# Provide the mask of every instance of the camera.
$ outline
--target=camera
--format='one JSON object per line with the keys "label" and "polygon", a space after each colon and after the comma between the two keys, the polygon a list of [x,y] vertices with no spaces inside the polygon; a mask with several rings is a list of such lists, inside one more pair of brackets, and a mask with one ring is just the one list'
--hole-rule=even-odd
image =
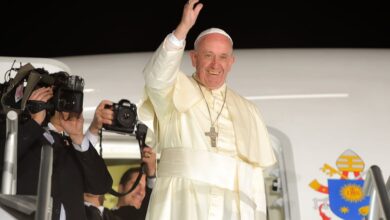
{"label": "camera", "polygon": [[[12,70],[18,71],[14,78],[11,78],[1,86],[1,102],[4,112],[10,109],[16,110],[19,113],[23,112],[26,108],[32,113],[36,113],[45,109],[51,112],[54,110],[61,112],[66,112],[81,113],[83,109],[83,97],[84,81],[82,77],[74,75],[70,75],[66,72],[61,71],[54,73],[50,73],[43,68],[35,68],[29,63],[18,68],[10,68]],[[28,100],[34,90],[41,87],[49,87],[49,86],[53,87],[53,98],[46,103],[36,101]]]}
{"label": "camera", "polygon": [[137,123],[137,109],[136,105],[125,99],[121,99],[118,103],[113,103],[113,105],[105,105],[106,110],[107,109],[112,109],[114,113],[114,118],[111,125],[107,124],[103,124],[103,127],[105,130],[118,132],[120,133],[133,134],[134,132],[135,127]]}
{"label": "camera", "polygon": [[81,113],[83,110],[83,97],[84,81],[82,77],[75,75],[70,75],[66,72],[62,71],[50,74],[45,70],[41,68],[38,68],[33,70],[30,74],[33,76],[39,73],[39,80],[36,85],[35,89],[43,87],[53,86],[53,98],[46,103],[43,103],[35,101],[27,101],[27,109],[32,113],[36,113],[44,109],[51,111],[55,110],[60,112],[64,112]]}
{"label": "camera", "polygon": [[54,97],[53,102],[55,110],[61,112],[70,112],[81,113],[83,110],[83,99],[84,79],[76,75],[69,75],[65,72],[59,72],[51,75],[54,79]]}

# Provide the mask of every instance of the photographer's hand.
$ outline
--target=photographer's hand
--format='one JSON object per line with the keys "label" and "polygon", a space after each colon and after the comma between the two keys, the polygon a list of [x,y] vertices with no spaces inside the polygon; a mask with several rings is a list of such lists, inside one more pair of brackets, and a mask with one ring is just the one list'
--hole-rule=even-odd
{"label": "photographer's hand", "polygon": [[[84,119],[82,114],[79,115],[79,117],[69,117],[69,113],[64,112],[58,114],[61,114],[60,121],[60,125],[69,136],[74,144],[81,145],[82,142],[84,137],[83,130]],[[58,113],[57,111],[56,114]]]}
{"label": "photographer's hand", "polygon": [[144,162],[146,166],[146,175],[149,177],[154,177],[156,174],[156,154],[153,150],[153,149],[147,146],[142,149],[142,162]]}
{"label": "photographer's hand", "polygon": [[97,135],[98,135],[100,129],[102,128],[103,124],[112,124],[113,116],[114,116],[114,112],[110,109],[105,108],[105,105],[111,105],[114,103],[108,100],[103,100],[98,106],[96,109],[93,120],[89,128],[89,130],[92,134]]}
{"label": "photographer's hand", "polygon": [[[29,100],[36,101],[46,102],[53,97],[53,91],[51,87],[42,87],[33,91],[29,98]],[[36,121],[40,126],[44,120],[46,116],[46,110],[43,110],[35,114],[31,113],[31,118]]]}

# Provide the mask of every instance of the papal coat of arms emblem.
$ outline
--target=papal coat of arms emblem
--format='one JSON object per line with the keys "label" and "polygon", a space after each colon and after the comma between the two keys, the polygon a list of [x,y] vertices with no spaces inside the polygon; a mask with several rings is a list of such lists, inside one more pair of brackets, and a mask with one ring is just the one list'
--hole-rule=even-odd
{"label": "papal coat of arms emblem", "polygon": [[319,214],[322,220],[330,220],[331,218],[323,211],[324,207],[329,207],[333,214],[345,220],[360,220],[367,216],[369,211],[368,208],[370,200],[369,196],[364,195],[363,190],[364,181],[362,176],[364,169],[364,162],[356,153],[351,150],[347,150],[340,155],[336,162],[337,169],[325,163],[321,170],[330,177],[336,175],[340,178],[328,178],[328,186],[321,185],[317,180],[314,180],[309,184],[312,189],[324,194],[328,194],[328,199],[315,199],[315,207],[318,208]]}

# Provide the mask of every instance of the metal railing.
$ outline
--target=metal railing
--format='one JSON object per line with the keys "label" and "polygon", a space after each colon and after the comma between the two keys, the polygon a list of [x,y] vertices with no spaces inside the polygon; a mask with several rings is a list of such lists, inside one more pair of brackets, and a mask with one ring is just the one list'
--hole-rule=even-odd
{"label": "metal railing", "polygon": [[40,168],[36,200],[30,196],[16,195],[17,171],[18,121],[18,115],[16,111],[11,110],[7,113],[6,130],[6,137],[4,157],[4,169],[2,175],[2,183],[0,199],[0,204],[12,209],[11,212],[16,215],[26,215],[30,216],[35,210],[35,220],[47,220],[51,219],[52,212],[51,181],[53,157],[53,148],[48,144],[44,144],[42,148]]}
{"label": "metal railing", "polygon": [[17,165],[17,146],[18,118],[18,114],[12,110],[7,113],[6,118],[6,138],[4,154],[4,166],[2,176],[2,185],[1,194],[14,195],[16,194]]}
{"label": "metal railing", "polygon": [[51,177],[52,173],[53,155],[53,149],[49,144],[44,144],[42,148],[41,157],[39,176],[38,186],[37,193],[37,209],[35,215],[35,220],[50,220],[52,217],[52,211],[51,188]]}
{"label": "metal railing", "polygon": [[370,196],[369,215],[364,219],[369,220],[390,220],[390,205],[389,194],[390,184],[388,179],[386,187],[382,174],[382,173],[379,167],[373,164],[368,171],[365,181],[363,189],[365,195]]}
{"label": "metal railing", "polygon": [[386,188],[388,197],[390,198],[390,175],[389,177],[386,184]]}

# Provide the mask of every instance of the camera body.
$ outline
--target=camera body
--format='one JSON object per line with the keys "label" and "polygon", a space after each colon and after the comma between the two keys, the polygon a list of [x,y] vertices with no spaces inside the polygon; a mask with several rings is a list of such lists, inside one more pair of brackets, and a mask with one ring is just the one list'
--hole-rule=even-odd
{"label": "camera body", "polygon": [[113,103],[113,105],[105,105],[105,108],[110,109],[112,109],[114,113],[114,118],[111,125],[107,124],[103,124],[103,128],[106,130],[110,131],[114,131],[120,133],[133,134],[134,132],[135,127],[137,123],[137,109],[136,105],[125,99],[121,99],[118,103]]}
{"label": "camera body", "polygon": [[[83,78],[75,75],[70,75],[66,72],[61,71],[54,73],[50,73],[43,68],[35,68],[29,63],[14,69],[13,67],[7,71],[9,79],[6,79],[4,83],[0,83],[0,96],[1,100],[0,115],[6,114],[9,110],[13,110],[20,114],[33,114],[45,110],[50,114],[47,115],[53,115],[55,110],[61,112],[67,112],[80,114],[83,110],[83,96],[84,82]],[[52,98],[46,102],[31,100],[29,99],[33,91],[41,87],[53,87],[53,98]],[[10,76],[11,71],[16,71],[17,73],[13,79]]]}
{"label": "camera body", "polygon": [[60,74],[57,73],[53,74],[54,82],[54,97],[53,102],[55,110],[61,112],[70,112],[81,113],[83,110],[83,97],[84,81],[81,77],[74,75]]}
{"label": "camera body", "polygon": [[35,113],[45,109],[51,112],[54,110],[61,112],[81,113],[83,110],[83,97],[84,81],[82,77],[75,75],[70,75],[65,72],[58,72],[50,74],[45,70],[41,68],[39,68],[32,71],[31,75],[39,73],[39,80],[35,87],[35,88],[53,86],[53,98],[49,100],[47,104],[38,103],[34,101],[27,101],[27,107],[31,113]]}

